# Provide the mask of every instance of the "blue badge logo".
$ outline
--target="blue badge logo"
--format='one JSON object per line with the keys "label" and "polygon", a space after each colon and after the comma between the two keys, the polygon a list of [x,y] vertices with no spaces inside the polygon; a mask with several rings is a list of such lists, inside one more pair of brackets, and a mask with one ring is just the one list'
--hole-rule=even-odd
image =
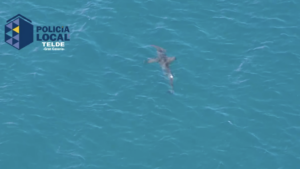
{"label": "blue badge logo", "polygon": [[7,19],[7,23],[5,26],[5,42],[10,45],[14,47],[19,50],[23,48],[32,43],[34,38],[33,36],[34,28],[32,24],[31,23],[32,21],[25,17],[19,14],[15,16],[8,20]]}

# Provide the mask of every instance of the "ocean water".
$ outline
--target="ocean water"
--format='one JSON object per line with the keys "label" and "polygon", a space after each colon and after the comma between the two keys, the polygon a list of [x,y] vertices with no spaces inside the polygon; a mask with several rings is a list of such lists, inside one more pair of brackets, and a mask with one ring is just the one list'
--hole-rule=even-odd
{"label": "ocean water", "polygon": [[[3,0],[0,4],[0,70],[0,169],[171,169],[300,169],[300,163],[300,33],[299,0],[234,0],[230,1],[218,0],[106,0],[78,1],[64,0],[39,1]],[[41,42],[36,41],[21,50],[17,50],[4,42],[4,26],[7,20],[17,14],[21,14],[32,20],[34,26],[68,26],[70,30],[70,40],[63,51],[44,51]],[[145,59],[157,56],[152,44],[166,48],[168,55],[178,57],[171,66],[174,77],[174,94],[168,93],[169,83],[158,64],[144,64]]]}

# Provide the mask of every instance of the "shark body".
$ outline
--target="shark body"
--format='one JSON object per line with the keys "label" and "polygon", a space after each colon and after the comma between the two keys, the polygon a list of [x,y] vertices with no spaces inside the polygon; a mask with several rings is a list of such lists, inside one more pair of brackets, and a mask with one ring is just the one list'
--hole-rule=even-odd
{"label": "shark body", "polygon": [[157,52],[157,56],[156,58],[152,58],[148,59],[147,63],[159,63],[160,65],[167,75],[169,79],[170,83],[170,84],[173,90],[173,76],[171,72],[170,65],[175,59],[176,61],[176,57],[168,57],[166,54],[166,50],[160,47],[155,45],[150,45],[156,48]]}

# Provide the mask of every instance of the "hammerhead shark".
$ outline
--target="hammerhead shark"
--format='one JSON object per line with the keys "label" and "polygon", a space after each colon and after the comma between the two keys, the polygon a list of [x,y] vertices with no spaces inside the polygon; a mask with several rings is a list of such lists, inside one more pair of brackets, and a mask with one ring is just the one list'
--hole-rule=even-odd
{"label": "hammerhead shark", "polygon": [[147,63],[154,63],[156,62],[160,64],[160,65],[167,75],[170,81],[170,85],[171,85],[173,91],[173,76],[170,69],[170,63],[174,61],[175,59],[176,61],[176,57],[167,57],[166,52],[166,50],[158,46],[152,45],[150,45],[156,48],[157,52],[157,56],[156,58],[152,58],[148,59]]}

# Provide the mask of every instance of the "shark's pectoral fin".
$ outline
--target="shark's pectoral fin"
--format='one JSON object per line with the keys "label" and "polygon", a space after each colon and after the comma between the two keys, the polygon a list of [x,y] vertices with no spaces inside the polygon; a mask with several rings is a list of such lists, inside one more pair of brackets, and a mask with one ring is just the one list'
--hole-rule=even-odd
{"label": "shark's pectoral fin", "polygon": [[151,58],[147,60],[147,63],[151,63],[158,62],[158,59],[156,58]]}
{"label": "shark's pectoral fin", "polygon": [[175,60],[176,60],[176,57],[168,57],[167,62],[169,64]]}

